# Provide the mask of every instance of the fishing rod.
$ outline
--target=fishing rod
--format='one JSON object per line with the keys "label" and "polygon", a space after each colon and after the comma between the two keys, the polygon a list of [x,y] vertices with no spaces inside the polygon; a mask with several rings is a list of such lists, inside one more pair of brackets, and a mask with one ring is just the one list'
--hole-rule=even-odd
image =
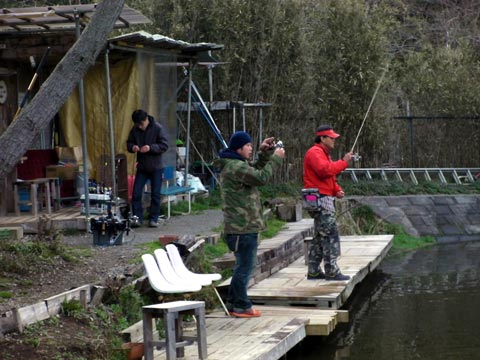
{"label": "fishing rod", "polygon": [[[25,93],[21,103],[18,108],[14,116],[14,119],[16,119],[18,115],[19,115],[25,104],[38,77],[41,69],[49,53],[51,48],[47,47],[46,51],[42,57],[40,62],[30,83]],[[34,64],[34,60],[30,58],[31,64]]]}
{"label": "fishing rod", "polygon": [[[373,96],[368,107],[365,115],[352,147],[350,152],[353,152],[361,132],[363,128],[373,103],[375,99],[379,89],[382,83],[386,73],[388,69],[388,64],[384,69],[381,76],[379,80]],[[358,160],[360,156],[356,155],[356,159],[353,160]]]}

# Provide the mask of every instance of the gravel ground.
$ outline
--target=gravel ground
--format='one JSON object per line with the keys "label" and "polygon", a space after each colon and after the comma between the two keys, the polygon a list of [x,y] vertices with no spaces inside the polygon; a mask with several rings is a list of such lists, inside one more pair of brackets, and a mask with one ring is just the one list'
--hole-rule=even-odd
{"label": "gravel ground", "polygon": [[223,217],[221,210],[208,210],[195,215],[176,216],[164,221],[158,228],[141,227],[134,229],[125,237],[122,245],[116,246],[93,246],[93,235],[89,233],[83,233],[73,236],[64,236],[63,241],[68,245],[86,247],[91,250],[89,255],[81,258],[79,262],[74,263],[65,261],[59,258],[49,263],[34,268],[21,275],[10,274],[3,274],[4,279],[8,277],[9,281],[5,286],[13,296],[8,299],[0,299],[0,315],[15,307],[18,308],[35,303],[73,288],[87,284],[94,284],[101,285],[118,277],[129,276],[141,269],[141,264],[133,261],[139,257],[142,251],[137,244],[158,240],[160,235],[177,235],[181,237],[185,235],[204,236],[213,234],[222,223]]}
{"label": "gravel ground", "polygon": [[[167,220],[160,221],[160,226],[157,228],[150,228],[145,225],[139,228],[132,229],[129,234],[124,239],[124,244],[129,245],[133,245],[152,241],[156,239],[161,235],[177,235],[181,237],[185,235],[204,236],[213,234],[218,227],[222,224],[223,218],[221,210],[206,210],[199,214],[192,215],[174,216]],[[93,234],[83,233],[81,235],[65,237],[65,241],[69,244],[76,245],[93,245]],[[107,249],[111,249],[109,246]]]}

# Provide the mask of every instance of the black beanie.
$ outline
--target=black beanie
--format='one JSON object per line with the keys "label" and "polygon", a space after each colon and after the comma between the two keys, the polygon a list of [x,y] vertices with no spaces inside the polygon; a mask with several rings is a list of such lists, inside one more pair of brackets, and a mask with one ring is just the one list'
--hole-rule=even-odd
{"label": "black beanie", "polygon": [[232,150],[236,150],[239,149],[248,143],[252,143],[252,139],[249,134],[243,131],[238,131],[234,133],[230,139],[229,143],[228,148]]}

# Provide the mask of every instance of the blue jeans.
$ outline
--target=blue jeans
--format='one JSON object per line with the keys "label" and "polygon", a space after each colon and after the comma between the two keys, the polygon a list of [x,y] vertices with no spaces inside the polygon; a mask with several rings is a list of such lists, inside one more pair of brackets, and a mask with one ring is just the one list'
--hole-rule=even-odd
{"label": "blue jeans", "polygon": [[152,172],[149,172],[138,170],[135,177],[132,199],[132,214],[138,217],[140,223],[143,222],[143,213],[142,198],[144,187],[149,179],[151,183],[151,201],[149,213],[150,220],[157,222],[160,214],[160,203],[161,197],[160,193],[162,184],[163,169],[159,169]]}
{"label": "blue jeans", "polygon": [[240,311],[252,308],[252,302],[248,299],[247,292],[248,284],[255,269],[257,260],[258,233],[250,233],[248,234],[227,234],[226,237],[227,244],[230,250],[234,252],[236,261],[233,274],[229,288],[227,302],[227,309],[235,311]]}

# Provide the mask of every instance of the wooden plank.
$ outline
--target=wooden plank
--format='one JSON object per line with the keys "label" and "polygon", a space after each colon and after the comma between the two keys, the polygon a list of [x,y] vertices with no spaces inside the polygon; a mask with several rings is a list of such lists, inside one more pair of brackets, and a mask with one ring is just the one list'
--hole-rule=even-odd
{"label": "wooden plank", "polygon": [[[90,291],[91,285],[85,285],[65,292],[45,299],[45,302],[50,315],[51,316],[57,315],[59,313],[62,303],[67,301],[76,300],[80,301],[84,298],[87,304],[91,301],[90,300],[91,292]],[[85,306],[86,304],[81,304]]]}
{"label": "wooden plank", "polygon": [[[125,329],[120,332],[122,338],[124,342],[143,342],[143,321],[141,320],[136,323]],[[159,340],[159,335],[158,330],[154,327],[152,332],[153,340],[155,341]]]}
{"label": "wooden plank", "polygon": [[348,322],[348,311],[330,310],[309,307],[281,306],[256,306],[256,308],[262,312],[262,316],[267,316],[280,317],[304,319],[306,322],[306,332],[308,336],[316,336],[320,335],[325,336],[329,335],[334,329],[339,322]]}
{"label": "wooden plank", "polygon": [[[261,360],[274,360],[279,359],[298,343],[306,336],[305,326],[305,322],[299,319],[293,319],[288,323],[267,339],[260,344],[269,351],[259,355],[256,359]],[[257,352],[262,350],[257,348]]]}
{"label": "wooden plank", "polygon": [[17,326],[19,332],[23,332],[24,327],[30,324],[40,321],[48,319],[50,317],[46,303],[43,301],[24,307],[14,310]]}
{"label": "wooden plank", "polygon": [[[54,226],[59,229],[72,228],[80,230],[86,230],[86,219],[85,215],[80,214],[80,207],[70,206],[72,207],[67,207],[61,208],[57,211],[55,211],[48,215],[52,221]],[[29,213],[21,212],[19,216],[16,216],[12,213],[5,216],[0,216],[0,227],[11,226],[21,226],[24,233],[38,233],[38,223],[41,216],[42,216],[48,213],[45,211],[39,211],[36,216]]]}

